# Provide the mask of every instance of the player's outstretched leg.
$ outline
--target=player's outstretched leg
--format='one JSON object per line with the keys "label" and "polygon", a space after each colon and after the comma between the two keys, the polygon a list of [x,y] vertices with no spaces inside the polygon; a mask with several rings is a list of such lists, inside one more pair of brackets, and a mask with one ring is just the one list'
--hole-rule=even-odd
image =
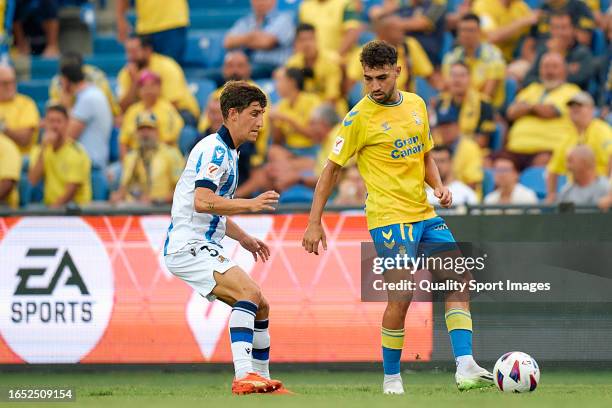
{"label": "player's outstretched leg", "polygon": [[446,323],[450,338],[453,352],[456,361],[457,369],[455,376],[457,386],[460,391],[488,387],[494,385],[492,373],[478,365],[473,358],[472,345],[472,319],[469,310],[469,304],[466,302],[447,302],[445,317]]}
{"label": "player's outstretched leg", "polygon": [[404,341],[404,324],[405,318],[410,302],[389,301],[383,316],[383,322],[381,331],[382,354],[384,371],[383,390],[383,394],[404,394],[403,384],[400,372],[400,362]]}
{"label": "player's outstretched leg", "polygon": [[235,376],[232,386],[232,394],[243,394],[272,392],[282,387],[282,382],[264,377],[255,371],[253,363],[253,357],[255,322],[261,304],[264,311],[258,315],[267,317],[268,306],[257,285],[240,267],[233,267],[222,274],[215,272],[214,278],[217,284],[211,293],[224,302],[232,306],[229,322],[230,341],[235,371]]}

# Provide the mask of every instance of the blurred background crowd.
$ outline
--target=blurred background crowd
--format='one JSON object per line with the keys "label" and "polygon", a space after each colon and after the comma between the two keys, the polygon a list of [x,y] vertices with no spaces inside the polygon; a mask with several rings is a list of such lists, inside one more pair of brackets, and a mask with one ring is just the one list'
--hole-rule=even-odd
{"label": "blurred background crowd", "polygon": [[[0,207],[87,205],[97,201],[114,205],[167,205],[191,147],[221,126],[220,88],[226,80],[247,80],[259,85],[269,97],[264,126],[257,143],[240,146],[238,197],[248,197],[271,188],[281,193],[281,203],[310,203],[317,179],[344,117],[364,94],[359,50],[369,39],[382,39],[397,47],[401,70],[397,88],[419,94],[428,102],[431,128],[437,145],[432,153],[444,180],[454,194],[455,204],[552,204],[569,202],[608,209],[612,204],[612,113],[612,8],[607,0],[161,0],[0,0]],[[355,165],[346,167],[332,201],[345,206],[363,206],[366,191]]]}

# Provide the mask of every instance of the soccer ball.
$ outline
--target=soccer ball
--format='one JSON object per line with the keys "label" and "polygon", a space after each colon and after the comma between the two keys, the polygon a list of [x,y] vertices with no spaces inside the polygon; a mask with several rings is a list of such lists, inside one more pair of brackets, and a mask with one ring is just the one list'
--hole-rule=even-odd
{"label": "soccer ball", "polygon": [[493,375],[495,383],[499,390],[506,392],[513,392],[517,393],[530,392],[535,390],[540,380],[540,372],[539,367],[535,360],[527,354],[522,352],[508,352],[499,358],[494,367]]}

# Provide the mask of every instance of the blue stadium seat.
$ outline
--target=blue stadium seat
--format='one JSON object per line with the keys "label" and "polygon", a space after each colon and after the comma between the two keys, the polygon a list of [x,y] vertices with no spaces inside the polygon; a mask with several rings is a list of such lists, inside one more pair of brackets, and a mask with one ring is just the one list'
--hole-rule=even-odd
{"label": "blue stadium seat", "polygon": [[508,108],[513,102],[516,96],[518,89],[518,85],[516,81],[514,79],[510,78],[506,78],[505,83],[505,93],[504,110]]}
{"label": "blue stadium seat", "polygon": [[534,9],[539,8],[542,4],[543,0],[527,0],[525,1],[531,9]]}
{"label": "blue stadium seat", "polygon": [[120,128],[113,127],[110,139],[109,140],[109,161],[112,163],[118,161],[120,158],[120,153],[119,138]]}
{"label": "blue stadium seat", "polygon": [[519,182],[523,185],[533,190],[537,195],[540,200],[544,199],[546,196],[546,185],[545,172],[546,170],[544,166],[533,166],[524,170],[520,175]]}
{"label": "blue stadium seat", "polygon": [[424,99],[427,104],[430,100],[438,95],[438,91],[429,84],[426,79],[420,77],[416,77],[416,93]]}
{"label": "blue stadium seat", "polygon": [[190,28],[202,30],[207,29],[228,29],[240,18],[246,15],[250,12],[250,8],[234,7],[226,7],[222,8],[218,6],[214,8],[209,8],[204,10],[200,9],[193,10],[190,14]]}
{"label": "blue stadium seat", "polygon": [[49,79],[53,77],[58,72],[59,68],[59,59],[49,59],[38,57],[31,57],[31,79]]}
{"label": "blue stadium seat", "polygon": [[367,30],[361,33],[358,40],[359,44],[360,45],[364,45],[369,42],[375,39],[376,37],[375,33],[371,31]]}
{"label": "blue stadium seat", "polygon": [[600,0],[600,7],[601,11],[605,13],[608,9],[609,8],[611,3],[610,0]]}
{"label": "blue stadium seat", "polygon": [[440,60],[443,61],[445,55],[451,51],[454,45],[455,40],[453,36],[450,32],[446,31],[445,33],[444,31],[443,42],[442,47],[440,51]]}
{"label": "blue stadium seat", "polygon": [[111,54],[107,55],[94,55],[85,57],[84,63],[95,66],[105,72],[107,76],[117,76],[119,72],[127,62],[124,54]]}
{"label": "blue stadium seat", "polygon": [[277,6],[278,10],[283,11],[287,11],[295,13],[297,15],[298,11],[301,1],[299,0],[278,0],[277,2]]}
{"label": "blue stadium seat", "polygon": [[225,52],[223,45],[223,41],[225,34],[225,30],[202,30],[189,32],[185,57],[185,64],[192,67],[213,68],[218,68],[222,65]]}
{"label": "blue stadium seat", "polygon": [[261,79],[254,82],[264,91],[269,98],[271,104],[275,104],[279,101],[280,97],[276,91],[274,80],[268,79]]}
{"label": "blue stadium seat", "polygon": [[363,91],[364,93],[364,87],[362,82],[358,80],[348,94],[348,99],[349,109],[353,109],[351,108],[356,105],[362,98],[364,96]]}
{"label": "blue stadium seat", "polygon": [[213,7],[225,7],[223,6],[232,7],[250,7],[250,0],[189,0],[189,6],[191,10],[205,9]]}
{"label": "blue stadium seat", "polygon": [[295,185],[281,193],[279,200],[279,204],[296,203],[311,203],[313,198],[314,191],[310,188],[302,185]]}
{"label": "blue stadium seat", "polygon": [[214,81],[206,79],[202,79],[204,80],[190,81],[189,86],[191,92],[195,95],[199,105],[204,109],[207,104],[209,95],[217,88],[216,84]]}
{"label": "blue stadium seat", "polygon": [[35,101],[41,101],[44,103],[48,98],[48,90],[50,81],[45,79],[39,79],[37,80],[23,81],[18,83],[18,92],[26,95],[30,97]]}
{"label": "blue stadium seat", "polygon": [[483,197],[492,192],[495,190],[495,185],[493,171],[490,169],[487,168],[483,169],[483,176],[482,187]]}
{"label": "blue stadium seat", "polygon": [[498,124],[497,122],[495,131],[493,133],[489,142],[489,146],[492,151],[498,151],[502,150],[503,146],[504,139],[503,136],[503,129],[499,123]]}
{"label": "blue stadium seat", "polygon": [[593,29],[591,47],[594,56],[601,56],[605,54],[607,46],[606,43],[606,37],[604,33],[601,29]]}
{"label": "blue stadium seat", "polygon": [[114,34],[106,34],[104,35],[95,35],[93,43],[93,53],[97,55],[98,54],[119,54],[124,53],[124,46],[119,42]]}

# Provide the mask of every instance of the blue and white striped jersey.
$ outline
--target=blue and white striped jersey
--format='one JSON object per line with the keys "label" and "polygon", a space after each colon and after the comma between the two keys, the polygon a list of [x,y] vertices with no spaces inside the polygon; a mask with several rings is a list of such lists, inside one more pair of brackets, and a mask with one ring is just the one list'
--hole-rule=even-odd
{"label": "blue and white striped jersey", "polygon": [[164,255],[175,253],[192,244],[210,242],[220,245],[220,241],[225,235],[225,228],[226,217],[222,216],[195,212],[194,205],[194,196],[196,187],[209,188],[218,195],[227,198],[233,198],[238,182],[238,175],[237,171],[238,155],[227,128],[223,125],[217,133],[207,136],[195,145],[189,156],[184,170],[175,188],[171,213],[171,221],[164,246]]}

